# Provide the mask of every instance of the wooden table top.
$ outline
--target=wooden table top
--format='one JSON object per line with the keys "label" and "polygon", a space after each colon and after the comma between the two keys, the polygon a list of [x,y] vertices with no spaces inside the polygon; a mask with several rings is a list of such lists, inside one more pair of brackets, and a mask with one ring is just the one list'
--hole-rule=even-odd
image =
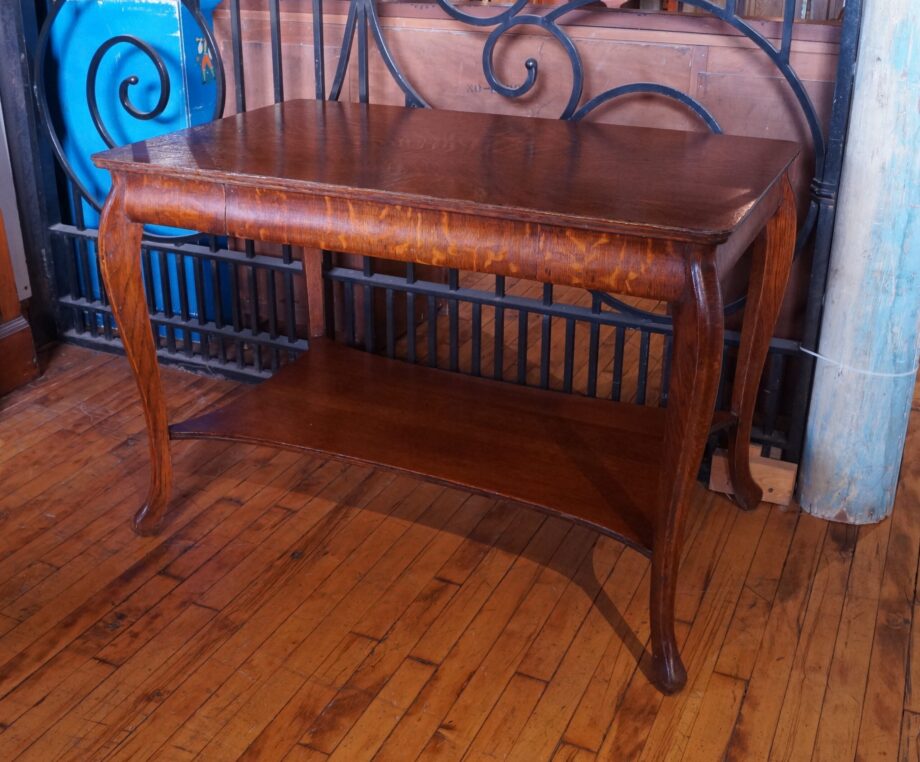
{"label": "wooden table top", "polygon": [[161,176],[202,179],[343,198],[359,199],[514,220],[713,243],[723,242],[783,175],[800,150],[796,143],[743,137],[512,116],[296,99],[95,155],[96,164],[114,171],[154,173]]}

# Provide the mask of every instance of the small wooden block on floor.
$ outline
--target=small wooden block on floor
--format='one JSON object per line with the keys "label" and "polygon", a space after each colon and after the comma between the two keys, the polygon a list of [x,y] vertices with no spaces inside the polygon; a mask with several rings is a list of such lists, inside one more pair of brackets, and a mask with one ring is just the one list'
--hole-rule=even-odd
{"label": "small wooden block on floor", "polygon": [[[764,457],[760,453],[760,445],[752,445],[750,449],[751,453],[751,471],[754,478],[764,491],[762,501],[787,507],[792,500],[797,472],[797,464]],[[725,450],[716,450],[713,456],[710,473],[709,489],[715,491],[728,494],[734,494],[729,475],[728,458]]]}

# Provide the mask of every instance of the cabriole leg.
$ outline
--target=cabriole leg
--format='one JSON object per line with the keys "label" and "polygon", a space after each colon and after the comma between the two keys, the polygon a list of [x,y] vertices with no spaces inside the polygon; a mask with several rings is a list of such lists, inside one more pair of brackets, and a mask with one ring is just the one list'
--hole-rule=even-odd
{"label": "cabriole leg", "polygon": [[99,229],[99,256],[102,275],[121,338],[139,390],[147,427],[151,461],[150,481],[146,501],[134,517],[134,529],[138,534],[147,535],[154,534],[159,530],[166,511],[172,480],[166,405],[156,359],[156,351],[142,279],[140,256],[142,225],[129,221],[124,204],[124,187],[121,179],[116,176],[102,213]]}
{"label": "cabriole leg", "polygon": [[675,591],[683,537],[684,514],[691,498],[713,415],[720,371],[723,334],[722,302],[714,265],[698,258],[689,265],[690,292],[673,307],[674,341],[662,469],[652,552],[652,570],[650,603],[653,680],[663,692],[670,694],[680,690],[686,682],[686,672],[678,651],[674,629]]}
{"label": "cabriole leg", "polygon": [[731,408],[738,421],[729,434],[729,471],[735,499],[740,507],[747,510],[755,508],[762,499],[762,490],[751,474],[749,448],[753,414],[758,390],[771,338],[782,302],[795,248],[796,224],[796,212],[793,192],[787,178],[784,182],[783,199],[777,211],[755,243],[740,344],[732,393]]}

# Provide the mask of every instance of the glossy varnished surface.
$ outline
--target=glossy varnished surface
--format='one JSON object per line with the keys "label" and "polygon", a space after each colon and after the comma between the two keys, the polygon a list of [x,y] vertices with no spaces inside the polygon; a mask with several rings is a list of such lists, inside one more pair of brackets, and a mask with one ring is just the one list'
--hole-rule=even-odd
{"label": "glossy varnished surface", "polygon": [[31,329],[26,319],[22,316],[19,298],[17,293],[2,214],[0,214],[0,397],[37,376],[39,371]]}
{"label": "glossy varnished surface", "polygon": [[641,233],[710,243],[724,240],[785,171],[798,152],[798,146],[788,142],[673,131],[495,115],[408,109],[398,107],[298,100],[268,107],[97,155],[96,163],[113,170],[154,173],[160,177],[206,178],[287,191],[309,192],[336,198],[372,200],[417,207],[624,233]]}
{"label": "glossy varnished surface", "polygon": [[[127,361],[70,345],[56,352],[44,377],[0,400],[0,689],[0,759],[73,762],[211,759],[409,762],[439,760],[555,762],[655,762],[916,760],[920,742],[920,601],[916,575],[920,545],[920,394],[908,434],[900,489],[891,520],[873,526],[845,526],[766,504],[747,512],[697,485],[692,497],[677,609],[690,678],[685,693],[663,699],[647,681],[648,617],[649,561],[619,543],[563,520],[398,474],[270,448],[202,441],[175,443],[175,463],[183,496],[160,536],[137,538],[125,519],[146,494],[144,424]],[[237,392],[240,385],[163,368],[169,404],[190,414]]]}
{"label": "glossy varnished surface", "polygon": [[[379,465],[527,503],[591,523],[652,554],[650,595],[651,678],[665,694],[680,690],[688,678],[678,650],[674,610],[686,512],[711,425],[723,347],[723,313],[717,268],[738,256],[764,225],[760,264],[753,269],[740,356],[744,358],[733,404],[745,416],[763,364],[760,339],[773,329],[779,300],[757,296],[785,282],[794,231],[794,209],[784,173],[796,147],[770,141],[514,118],[302,101],[277,106],[104,154],[96,162],[113,170],[114,182],[103,212],[99,241],[104,277],[144,404],[153,464],[147,500],[135,519],[138,532],[161,530],[170,496],[170,449],[137,252],[143,222],[541,281],[668,300],[673,314],[673,354],[666,410],[624,408],[496,385],[369,357],[321,343],[290,369],[228,408],[172,428],[175,437],[233,439],[325,453],[347,460]],[[731,476],[748,483],[748,447],[737,445]]]}
{"label": "glossy varnished surface", "polygon": [[170,427],[173,438],[221,438],[285,446],[393,468],[463,487],[520,501],[587,521],[643,550],[651,549],[653,516],[665,420],[664,409],[597,401],[559,393],[514,386],[406,364],[357,351],[320,339],[297,362],[221,409]]}

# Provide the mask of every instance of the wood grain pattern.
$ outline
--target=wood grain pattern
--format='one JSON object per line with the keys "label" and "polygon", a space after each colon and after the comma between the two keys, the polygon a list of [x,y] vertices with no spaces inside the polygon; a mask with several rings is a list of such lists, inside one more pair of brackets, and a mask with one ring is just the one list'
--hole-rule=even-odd
{"label": "wood grain pattern", "polygon": [[702,457],[710,421],[712,417],[720,372],[723,341],[723,309],[717,276],[713,264],[700,260],[689,262],[691,288],[682,301],[673,305],[674,345],[665,435],[666,443],[682,442],[680,447],[665,446],[658,482],[657,516],[654,525],[651,589],[652,668],[657,683],[667,694],[680,690],[686,681],[686,672],[679,655],[674,629],[674,603],[683,537],[684,514]]}
{"label": "wood grain pattern", "polygon": [[12,265],[3,217],[0,212],[0,324],[8,323],[21,314],[19,300]]}
{"label": "wood grain pattern", "polygon": [[[613,403],[601,405],[586,398],[500,384],[357,352],[326,340],[315,340],[304,357],[219,410],[170,426],[173,439],[202,438],[235,440],[338,455],[347,459],[391,467],[475,491],[521,501],[591,523],[644,552],[651,552],[658,470],[665,434],[666,410]],[[728,415],[703,412],[701,425],[727,428],[732,419]]]}
{"label": "wood grain pattern", "polygon": [[116,175],[100,219],[98,244],[100,268],[127,357],[134,373],[147,423],[150,454],[150,483],[146,500],[134,517],[135,530],[140,534],[148,535],[157,532],[165,515],[171,488],[172,473],[166,405],[156,364],[156,350],[148,313],[140,262],[141,225],[131,222],[125,211],[124,181]]}
{"label": "wood grain pattern", "polygon": [[[797,465],[761,455],[761,446],[749,445],[749,456],[751,475],[762,491],[761,500],[783,506],[789,506],[793,501],[797,470]],[[729,458],[725,450],[718,449],[713,452],[710,466],[709,489],[732,495],[734,488],[729,471]]]}
{"label": "wood grain pattern", "polygon": [[[558,521],[551,527],[539,512],[450,489],[311,456],[240,444],[176,442],[173,450],[179,487],[187,494],[158,537],[137,539],[123,518],[147,490],[144,424],[126,359],[66,345],[52,357],[45,376],[0,402],[0,440],[32,420],[42,423],[50,404],[63,427],[40,439],[41,462],[26,447],[5,458],[5,475],[27,472],[20,488],[47,480],[29,502],[0,490],[0,527],[12,540],[0,553],[0,611],[19,609],[22,620],[0,617],[0,758],[12,760],[156,759],[322,759],[399,751],[380,739],[389,727],[403,743],[402,762],[430,744],[468,760],[682,759],[688,762],[765,758],[796,760],[874,758],[876,750],[915,760],[920,726],[906,671],[907,632],[916,637],[917,472],[907,468],[887,529],[827,526],[811,517],[764,504],[747,513],[697,485],[690,503],[682,589],[701,598],[676,627],[693,683],[676,697],[664,698],[649,683],[631,650],[647,643],[649,562],[608,537]],[[169,398],[184,407],[207,408],[244,387],[167,368],[161,372]],[[72,457],[75,430],[106,469],[93,470]],[[906,447],[911,464],[920,456],[920,418],[915,410]],[[296,671],[283,654],[304,642]],[[498,654],[527,654],[512,670]]]}
{"label": "wood grain pattern", "polygon": [[230,180],[233,185],[311,194],[350,201],[386,201],[388,205],[464,213],[596,231],[643,234],[707,243],[723,242],[793,162],[800,149],[796,143],[706,133],[648,129],[590,123],[348,103],[296,100],[251,111],[94,156],[97,165],[111,170],[153,174],[159,178]]}
{"label": "wood grain pattern", "polygon": [[38,364],[31,329],[28,323],[22,315],[13,272],[2,214],[0,214],[0,397],[35,378],[39,372]]}
{"label": "wood grain pattern", "polygon": [[770,220],[753,247],[750,278],[730,408],[740,422],[729,433],[729,472],[736,502],[744,509],[753,509],[761,501],[763,494],[762,488],[754,479],[751,473],[749,447],[754,407],[770,342],[782,302],[795,249],[796,227],[795,196],[787,178],[782,185],[783,197],[779,210]]}
{"label": "wood grain pattern", "polygon": [[[789,268],[795,222],[787,171],[799,150],[794,144],[714,135],[327,102],[291,101],[97,155],[94,160],[116,177],[100,226],[103,271],[145,407],[153,459],[150,494],[135,523],[140,532],[154,532],[164,517],[170,482],[166,416],[136,257],[142,221],[387,258],[668,300],[674,316],[674,350],[667,411],[619,407],[455,377],[315,343],[312,350],[275,379],[216,413],[172,428],[172,436],[218,438],[279,445],[379,465],[538,506],[597,526],[651,555],[651,679],[667,694],[679,690],[687,679],[675,636],[674,607],[686,509],[711,427],[722,353],[723,311],[718,268],[736,260],[766,222],[768,228],[754,268],[734,409],[740,439],[749,437],[753,398]],[[742,455],[733,454],[741,492],[750,495],[746,440]]]}

